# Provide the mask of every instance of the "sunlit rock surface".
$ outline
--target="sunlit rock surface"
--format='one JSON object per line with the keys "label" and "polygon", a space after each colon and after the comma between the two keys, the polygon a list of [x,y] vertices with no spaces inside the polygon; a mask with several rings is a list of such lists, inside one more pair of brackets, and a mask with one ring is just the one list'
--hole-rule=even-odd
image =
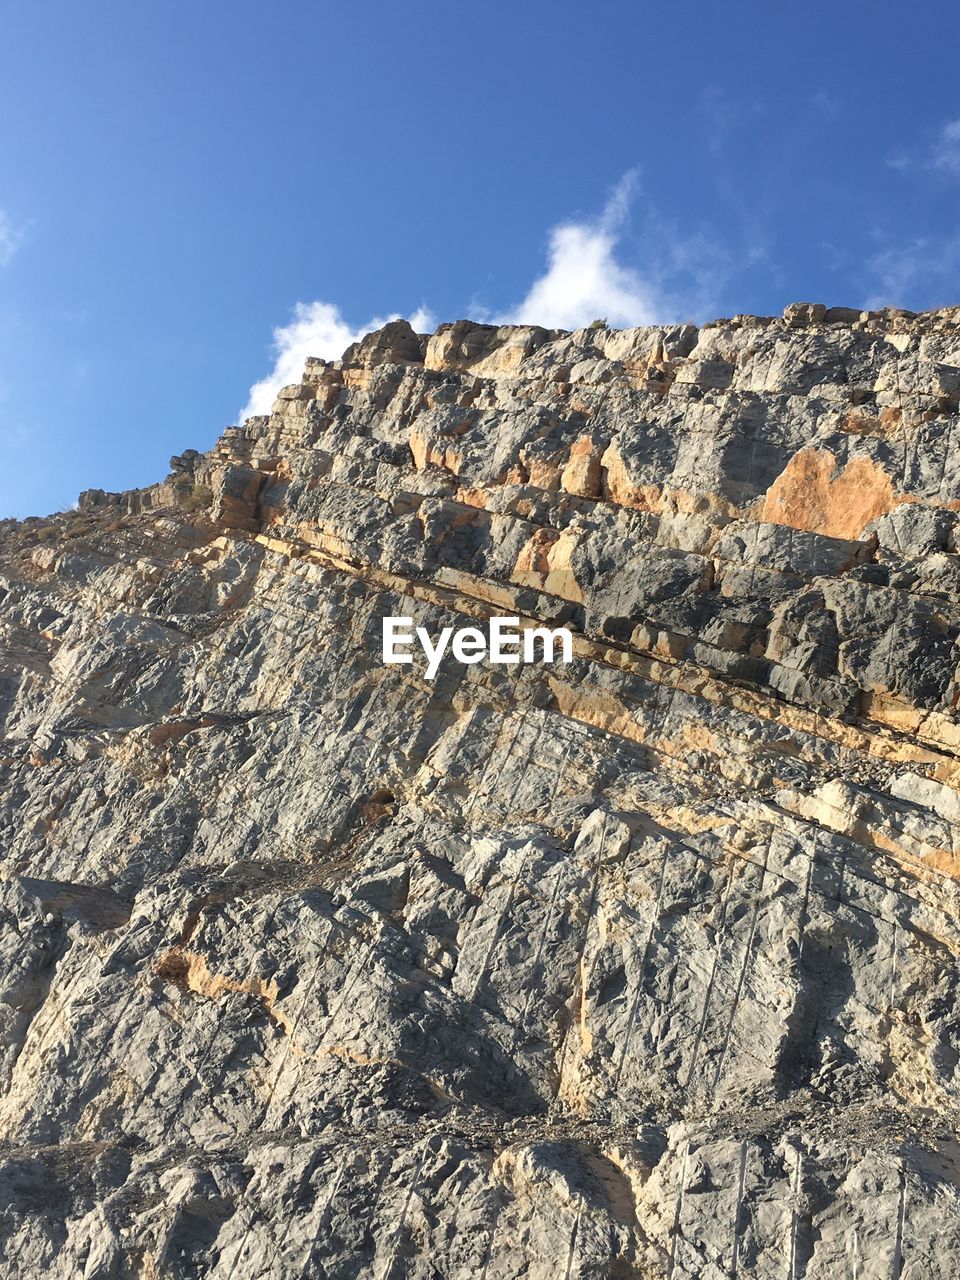
{"label": "sunlit rock surface", "polygon": [[[952,1280],[960,1273],[958,954],[960,950],[960,530],[960,311],[867,313],[799,304],[777,319],[742,317],[708,326],[567,333],[455,323],[425,338],[398,320],[282,391],[271,415],[228,430],[210,454],[183,453],[162,485],[123,494],[85,493],[77,512],[0,527],[3,729],[0,1273],[13,1277],[370,1277],[376,1280],[526,1280],[899,1277]],[[380,662],[381,617],[406,614],[433,632],[497,614],[574,630],[574,662],[513,668],[444,662],[438,677]]]}

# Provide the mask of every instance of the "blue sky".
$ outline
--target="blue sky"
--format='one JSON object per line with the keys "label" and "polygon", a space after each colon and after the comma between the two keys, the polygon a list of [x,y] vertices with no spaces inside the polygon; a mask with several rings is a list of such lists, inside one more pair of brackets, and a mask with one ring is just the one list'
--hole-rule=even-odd
{"label": "blue sky", "polygon": [[0,515],[40,514],[70,504],[83,487],[128,488],[162,478],[170,453],[209,446],[249,403],[258,408],[270,390],[251,386],[296,365],[308,350],[331,357],[342,340],[384,316],[511,318],[568,326],[602,316],[621,324],[777,311],[794,299],[920,308],[960,302],[960,8],[954,3],[735,3],[726,5],[518,0],[311,3],[276,0],[6,2],[0,20]]}

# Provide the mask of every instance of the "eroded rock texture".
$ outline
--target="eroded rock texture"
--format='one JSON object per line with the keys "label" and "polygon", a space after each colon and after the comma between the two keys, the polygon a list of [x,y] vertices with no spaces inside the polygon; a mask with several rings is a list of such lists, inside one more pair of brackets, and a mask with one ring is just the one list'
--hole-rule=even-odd
{"label": "eroded rock texture", "polygon": [[[184,453],[162,486],[127,494],[85,493],[78,513],[2,527],[2,1097],[0,1267],[4,1276],[571,1280],[599,1277],[954,1278],[960,1271],[958,1107],[960,470],[960,312],[868,314],[797,305],[776,321],[744,317],[707,327],[561,333],[456,323],[425,339],[397,321],[282,392],[271,415],[227,431],[211,454]],[[444,662],[439,678],[379,661],[381,616],[406,613],[433,630],[501,613],[570,626],[577,635],[573,664],[511,668]]]}

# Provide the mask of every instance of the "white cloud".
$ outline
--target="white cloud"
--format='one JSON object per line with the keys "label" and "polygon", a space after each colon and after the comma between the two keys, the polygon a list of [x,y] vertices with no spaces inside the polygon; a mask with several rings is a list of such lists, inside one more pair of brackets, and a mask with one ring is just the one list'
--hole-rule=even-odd
{"label": "white cloud", "polygon": [[[247,417],[269,413],[278,392],[282,387],[300,381],[307,357],[316,357],[328,360],[338,359],[351,344],[391,320],[398,318],[397,314],[372,319],[364,326],[355,329],[345,320],[338,307],[329,302],[296,303],[292,322],[273,331],[274,366],[270,373],[250,388],[248,401],[240,416],[240,422]],[[416,331],[423,332],[433,328],[433,316],[422,306],[408,318]]]}
{"label": "white cloud", "polygon": [[20,245],[22,238],[22,232],[14,227],[8,215],[0,208],[0,267],[5,266],[12,260]]}
{"label": "white cloud", "polygon": [[559,224],[550,234],[547,271],[535,281],[522,301],[498,320],[502,323],[537,324],[548,328],[577,329],[603,317],[613,327],[629,327],[657,322],[662,314],[662,300],[656,286],[616,259],[616,251],[637,183],[637,175],[632,171],[620,182],[598,219]]}
{"label": "white cloud", "polygon": [[621,180],[598,218],[560,223],[550,234],[546,272],[535,281],[520,304],[493,319],[500,323],[538,324],[548,328],[575,329],[589,325],[594,319],[605,319],[612,328],[691,320],[715,310],[717,296],[731,273],[731,256],[703,229],[681,233],[675,226],[661,218],[649,202],[643,209],[635,245],[635,255],[646,264],[643,273],[623,261],[623,232],[640,187],[637,171],[631,171]]}
{"label": "white cloud", "polygon": [[953,177],[960,178],[960,119],[946,122],[940,132],[933,148],[932,161],[932,167],[946,172]]}

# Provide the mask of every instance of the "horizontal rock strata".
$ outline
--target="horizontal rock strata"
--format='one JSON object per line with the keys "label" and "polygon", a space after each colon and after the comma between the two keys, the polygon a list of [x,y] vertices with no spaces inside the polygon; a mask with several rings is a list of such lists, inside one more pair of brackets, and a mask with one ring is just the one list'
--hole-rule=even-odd
{"label": "horizontal rock strata", "polygon": [[[424,337],[397,320],[281,392],[271,414],[227,430],[211,453],[184,452],[162,485],[122,494],[84,493],[77,512],[0,526],[2,985],[0,1275],[17,1276],[527,1280],[898,1277],[951,1280],[960,1272],[958,961],[960,950],[960,311],[863,313],[799,304],[777,319],[741,317],[707,326],[561,332],[456,322]],[[514,668],[446,661],[432,682],[420,666],[382,665],[382,616],[407,615],[432,632],[501,614],[572,629],[574,661]]]}

